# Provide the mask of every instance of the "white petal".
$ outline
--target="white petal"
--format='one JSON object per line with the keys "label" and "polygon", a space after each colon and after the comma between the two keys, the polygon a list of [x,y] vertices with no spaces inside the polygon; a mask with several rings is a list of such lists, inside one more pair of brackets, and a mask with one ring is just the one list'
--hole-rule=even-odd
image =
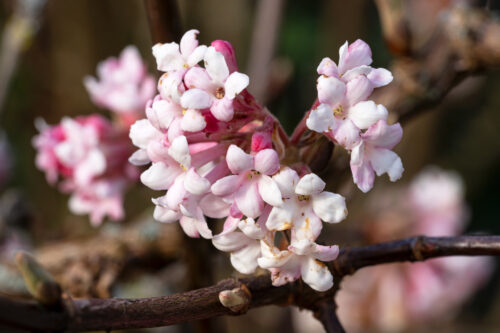
{"label": "white petal", "polygon": [[202,89],[193,88],[185,91],[181,98],[181,104],[183,108],[192,109],[202,109],[209,108],[212,104],[213,97]]}
{"label": "white petal", "polygon": [[191,168],[187,173],[187,174],[184,181],[184,186],[187,191],[191,193],[196,195],[200,195],[205,193],[209,191],[210,187],[210,183],[207,179],[202,177],[196,172],[194,168]]}
{"label": "white petal", "polygon": [[314,259],[309,257],[307,257],[302,260],[301,271],[301,276],[304,282],[306,283],[313,289],[321,292],[329,290],[333,285],[333,276],[325,265],[318,262]]}
{"label": "white petal", "polygon": [[286,167],[280,170],[279,172],[272,176],[273,179],[279,187],[281,194],[284,198],[290,198],[295,196],[295,188],[300,179],[296,171],[290,168]]}
{"label": "white petal", "polygon": [[254,169],[265,175],[272,175],[276,173],[280,168],[279,156],[275,150],[271,149],[263,149],[256,154],[254,158]]}
{"label": "white petal", "polygon": [[157,69],[165,72],[173,70],[178,70],[183,68],[184,61],[179,51],[179,45],[174,42],[170,43],[162,44],[157,44],[153,46],[152,51],[157,63]]}
{"label": "white petal", "polygon": [[264,201],[272,206],[280,206],[283,202],[282,198],[281,193],[278,186],[271,177],[264,175],[260,175],[258,182],[258,189],[261,196]]}
{"label": "white petal", "polygon": [[395,181],[401,178],[402,174],[404,170],[401,159],[396,153],[387,149],[373,149],[370,153],[370,161],[373,168],[378,176],[382,175],[383,173],[387,173],[391,181]]}
{"label": "white petal", "polygon": [[266,227],[270,230],[286,230],[292,228],[294,220],[296,209],[294,200],[284,200],[284,201],[281,207],[273,207],[266,222]]}
{"label": "white petal", "polygon": [[378,69],[373,69],[367,76],[374,86],[375,87],[379,87],[384,86],[388,84],[393,80],[393,76],[392,74],[389,70],[382,68],[376,68]]}
{"label": "white petal", "polygon": [[[262,239],[265,235],[267,231],[266,229],[262,227],[251,218],[245,218],[247,219],[240,220],[238,223],[238,228],[248,237],[254,239]],[[259,253],[260,251],[260,244],[259,246]]]}
{"label": "white petal", "polygon": [[295,193],[301,195],[310,195],[320,193],[324,188],[326,184],[320,177],[313,173],[309,173],[301,178],[297,185],[295,189]]}
{"label": "white petal", "polygon": [[332,60],[327,57],[322,59],[322,60],[317,68],[317,72],[319,75],[334,76],[338,76],[338,69],[336,63]]}
{"label": "white petal", "polygon": [[173,180],[172,176],[176,176],[172,172],[171,168],[168,168],[163,162],[152,163],[152,164],[149,168],[142,173],[140,177],[142,183],[150,188],[154,190],[165,190],[169,188],[172,184]]}
{"label": "white petal", "polygon": [[343,220],[347,215],[347,211],[344,197],[338,194],[324,191],[326,192],[323,192],[312,196],[312,203],[315,214],[325,222],[332,223],[337,223]]}
{"label": "white petal", "polygon": [[306,124],[309,129],[320,133],[330,131],[336,129],[336,121],[333,112],[332,108],[327,104],[320,104],[317,108],[311,111],[306,121]]}
{"label": "white petal", "polygon": [[356,67],[347,71],[343,74],[342,79],[346,81],[349,81],[355,78],[360,75],[368,76],[374,69],[370,66],[365,65],[361,65],[361,66]]}
{"label": "white petal", "polygon": [[192,109],[188,109],[182,118],[181,127],[183,131],[192,132],[197,132],[202,130],[206,127],[206,123],[205,119],[201,113],[197,110]]}
{"label": "white petal", "polygon": [[181,216],[180,212],[177,212],[169,209],[165,207],[159,206],[157,205],[154,210],[153,216],[155,220],[156,220],[163,223],[170,223],[175,222],[179,220]]}
{"label": "white petal", "polygon": [[183,56],[185,57],[191,54],[195,49],[198,45],[197,35],[199,34],[199,31],[195,29],[188,30],[190,31],[185,32],[181,39],[180,44],[180,50]]}
{"label": "white petal", "polygon": [[229,98],[230,99],[234,99],[238,93],[239,94],[242,91],[248,86],[249,82],[249,78],[247,75],[237,72],[233,72],[227,79],[224,85],[225,91],[225,97]]}
{"label": "white petal", "polygon": [[352,106],[362,101],[364,101],[370,96],[373,91],[374,87],[370,80],[369,80],[364,76],[358,76],[347,83],[346,94],[346,100],[348,105]]}
{"label": "white petal", "polygon": [[191,157],[189,151],[189,147],[185,136],[180,136],[175,138],[168,150],[169,155],[176,161],[185,169],[189,168],[191,164]]}
{"label": "white petal", "polygon": [[231,253],[230,258],[231,263],[234,268],[239,272],[243,274],[250,274],[254,273],[258,266],[257,260],[261,254],[260,249],[260,245],[259,241],[253,241],[243,248],[237,251]]}
{"label": "white petal", "polygon": [[152,126],[148,119],[142,119],[137,121],[131,126],[129,136],[133,144],[138,147],[143,149],[147,148],[149,142],[157,139],[161,139],[162,133]]}
{"label": "white petal", "polygon": [[220,198],[212,194],[207,194],[201,199],[199,204],[201,209],[206,216],[213,218],[221,218],[225,217],[229,215],[229,209],[230,205]]}
{"label": "white petal", "polygon": [[242,149],[235,145],[231,145],[228,149],[226,157],[226,161],[229,168],[233,174],[239,174],[245,171],[253,169],[254,160],[253,156],[244,152]]}
{"label": "white petal", "polygon": [[239,210],[247,217],[256,218],[261,214],[264,207],[264,202],[259,194],[257,182],[252,181],[244,183],[237,191],[235,195],[235,201]]}
{"label": "white petal", "polygon": [[333,107],[342,102],[344,95],[346,91],[346,87],[345,83],[338,79],[334,77],[330,77],[320,76],[317,81],[317,85],[318,97],[320,103],[328,104]]}
{"label": "white petal", "polygon": [[221,53],[216,51],[214,47],[210,46],[207,50],[204,57],[205,63],[205,67],[207,71],[213,80],[217,82],[222,86],[225,81],[229,75],[229,70],[224,57]]}
{"label": "white petal", "polygon": [[248,241],[248,237],[244,234],[240,232],[233,232],[214,236],[212,240],[213,245],[219,250],[225,252],[231,252],[239,250],[246,246]]}
{"label": "white petal", "polygon": [[136,166],[140,166],[145,165],[151,162],[145,149],[140,149],[136,151],[129,157],[128,161],[132,164]]}
{"label": "white petal", "polygon": [[204,58],[207,48],[207,46],[203,45],[199,45],[201,46],[196,47],[192,53],[191,53],[187,59],[187,63],[189,67],[192,67],[199,63]]}
{"label": "white petal", "polygon": [[386,120],[388,116],[388,112],[386,108],[381,105],[377,106],[373,101],[364,101],[358,103],[349,109],[349,113],[348,116],[358,128],[362,129],[366,129],[380,120]]}
{"label": "white petal", "polygon": [[277,248],[270,244],[269,244],[267,240],[263,240],[259,243],[261,243],[261,249],[262,257],[258,258],[258,262],[259,266],[265,269],[280,267],[284,265],[291,259],[294,257],[293,253],[287,250],[281,251]]}

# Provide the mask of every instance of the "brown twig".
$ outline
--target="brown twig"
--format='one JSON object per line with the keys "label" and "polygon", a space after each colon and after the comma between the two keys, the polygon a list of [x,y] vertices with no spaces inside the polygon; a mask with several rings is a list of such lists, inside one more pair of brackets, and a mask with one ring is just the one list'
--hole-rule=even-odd
{"label": "brown twig", "polygon": [[[223,280],[216,285],[170,296],[139,299],[80,299],[74,300],[62,310],[47,308],[32,301],[23,301],[0,297],[0,324],[32,330],[69,330],[78,331],[157,327],[224,315],[238,315],[244,312],[234,312],[220,303],[219,298],[220,292],[237,288],[248,288],[251,298],[248,308],[254,308],[272,304],[283,305],[293,305],[314,310],[322,316],[331,313],[331,303],[324,304],[325,300],[331,300],[335,292],[334,288],[326,292],[320,293],[298,283],[293,283],[278,287],[273,287],[269,276],[265,275],[238,280],[232,279]],[[434,237],[417,236],[405,239],[355,248],[343,249],[337,260],[331,263],[332,269],[337,278],[350,274],[363,267],[385,263],[407,261],[419,261],[437,257],[456,255],[466,255],[470,256],[489,255],[500,256],[500,236],[480,236]]]}
{"label": "brown twig", "polygon": [[314,314],[317,319],[321,322],[327,333],[344,333],[345,331],[340,322],[336,314],[336,309],[337,307],[333,298],[320,304]]}
{"label": "brown twig", "polygon": [[153,43],[164,43],[174,41],[178,41],[182,34],[182,29],[177,0],[145,0],[145,5],[153,41]]}

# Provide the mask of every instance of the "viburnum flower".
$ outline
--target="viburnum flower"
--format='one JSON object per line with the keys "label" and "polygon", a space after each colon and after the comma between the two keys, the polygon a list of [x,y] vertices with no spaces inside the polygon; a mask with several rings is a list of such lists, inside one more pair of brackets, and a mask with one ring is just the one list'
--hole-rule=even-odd
{"label": "viburnum flower", "polygon": [[244,152],[243,150],[235,145],[231,145],[227,152],[226,160],[229,168],[233,174],[220,179],[213,184],[211,188],[213,194],[223,197],[227,202],[232,204],[232,216],[236,217],[240,212],[247,217],[255,218],[262,214],[265,202],[276,207],[282,204],[281,194],[277,184],[270,177],[278,171],[280,167],[279,158],[277,152],[272,149],[264,149],[258,152],[253,156]]}
{"label": "viburnum flower", "polygon": [[54,185],[58,179],[62,180],[61,191],[72,193],[70,201],[70,208],[74,213],[81,214],[91,213],[91,222],[95,225],[99,224],[106,215],[115,220],[121,219],[123,215],[122,203],[123,197],[123,192],[129,183],[137,179],[138,173],[134,167],[126,162],[132,150],[132,146],[127,141],[126,132],[121,128],[115,127],[106,119],[98,115],[91,115],[74,118],[64,118],[59,125],[51,126],[42,121],[37,122],[40,134],[34,138],[33,144],[38,151],[36,159],[37,167],[46,172],[47,181]]}
{"label": "viburnum flower", "polygon": [[247,87],[249,83],[249,79],[247,75],[237,72],[230,73],[224,56],[212,46],[208,48],[204,58],[205,64],[205,69],[198,67],[191,68],[186,74],[186,85],[191,88],[181,97],[181,104],[184,108],[195,109],[202,109],[209,108],[215,118],[221,121],[229,121],[233,118],[234,112],[233,101],[235,97]]}
{"label": "viburnum flower", "polygon": [[401,160],[398,155],[390,150],[401,140],[402,134],[402,129],[399,124],[389,125],[385,121],[381,120],[369,128],[365,133],[361,134],[362,141],[352,149],[350,165],[354,181],[363,192],[368,192],[373,186],[375,172],[379,176],[386,172],[392,182],[401,178],[403,171],[404,171]]}
{"label": "viburnum flower", "polygon": [[293,170],[289,168],[281,169],[272,179],[278,184],[283,200],[283,204],[272,208],[266,223],[266,227],[271,230],[283,230],[292,229],[292,245],[301,248],[308,245],[306,241],[314,242],[319,235],[322,229],[322,220],[329,223],[338,223],[346,217],[347,213],[345,202],[345,198],[337,194],[323,191],[326,184],[316,175],[312,173],[305,175],[300,179],[297,173]]}
{"label": "viburnum flower", "polygon": [[299,249],[290,246],[288,250],[280,250],[273,245],[274,239],[261,241],[261,248],[262,256],[257,260],[260,267],[270,270],[272,282],[274,286],[278,286],[295,281],[300,278],[312,288],[318,291],[325,291],[329,289],[333,286],[333,276],[325,265],[317,260],[326,261],[331,261],[337,258],[339,251],[338,246],[323,246],[315,244]]}
{"label": "viburnum flower", "polygon": [[106,108],[113,112],[124,115],[136,116],[136,114],[143,112],[146,102],[154,95],[155,87],[154,78],[147,73],[147,68],[135,46],[127,46],[121,53],[119,58],[110,58],[100,63],[97,69],[98,79],[87,75],[84,79],[84,83],[94,103],[99,106]]}

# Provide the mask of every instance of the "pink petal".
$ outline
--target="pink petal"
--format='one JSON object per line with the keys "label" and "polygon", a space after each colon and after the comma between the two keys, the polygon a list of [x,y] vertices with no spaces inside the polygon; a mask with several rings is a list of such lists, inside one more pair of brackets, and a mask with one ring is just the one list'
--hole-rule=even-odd
{"label": "pink petal", "polygon": [[172,184],[176,174],[172,172],[171,168],[168,168],[163,162],[157,162],[159,163],[154,163],[146,170],[141,174],[140,178],[142,183],[150,188],[154,190],[164,190],[169,188]]}
{"label": "pink petal", "polygon": [[233,100],[225,97],[221,99],[214,99],[211,107],[210,110],[213,116],[218,120],[227,122],[233,119],[234,113],[234,111]]}
{"label": "pink petal", "polygon": [[207,92],[214,92],[217,87],[212,81],[209,75],[205,69],[201,67],[191,67],[187,72],[184,77],[184,81],[188,89],[198,88],[203,90]]}
{"label": "pink petal", "polygon": [[195,238],[199,238],[200,234],[199,233],[194,219],[184,216],[182,216],[179,221],[182,228],[185,233],[190,237]]}
{"label": "pink petal", "polygon": [[229,209],[230,205],[221,198],[210,193],[203,197],[200,201],[199,205],[204,215],[205,215],[211,218],[221,218],[225,217],[229,215]]}
{"label": "pink petal", "polygon": [[190,167],[191,163],[191,158],[188,145],[187,140],[185,136],[179,136],[174,140],[168,150],[168,154],[176,161],[180,164],[180,166],[186,169]]}
{"label": "pink petal", "polygon": [[347,83],[346,90],[346,98],[348,105],[352,106],[359,102],[366,100],[371,94],[374,88],[370,80],[369,80],[364,76],[358,76]]}
{"label": "pink petal", "polygon": [[381,148],[383,149],[374,149],[370,150],[370,161],[373,168],[378,176],[382,175],[383,173],[387,173],[391,181],[395,181],[401,178],[402,174],[404,170],[401,160],[398,155],[390,150]]}
{"label": "pink petal", "polygon": [[363,163],[360,165],[355,165],[352,163],[350,164],[354,182],[361,191],[365,193],[369,191],[373,186],[375,174],[373,169],[369,163]]}
{"label": "pink petal", "polygon": [[175,180],[172,186],[170,187],[165,196],[165,201],[167,205],[170,209],[177,210],[179,210],[179,206],[183,201],[187,194],[185,189],[184,186],[184,178],[186,177],[182,177],[178,176]]}
{"label": "pink petal", "polygon": [[342,79],[346,82],[350,81],[361,75],[366,76],[370,74],[373,70],[373,68],[369,66],[363,65],[362,65],[349,70],[342,75]]}
{"label": "pink petal", "polygon": [[337,121],[334,116],[332,108],[329,104],[321,104],[315,109],[311,110],[308,117],[306,121],[306,126],[311,130],[320,133],[335,130],[337,126]]}
{"label": "pink petal", "polygon": [[219,250],[226,252],[231,252],[239,250],[247,246],[248,238],[246,235],[240,232],[231,232],[214,236],[212,240],[213,245]]}
{"label": "pink petal", "polygon": [[365,141],[376,147],[391,149],[401,140],[403,131],[401,125],[398,123],[389,126],[385,120],[380,120],[370,127],[362,136]]}
{"label": "pink petal", "polygon": [[360,134],[360,129],[354,125],[354,123],[350,119],[346,119],[342,121],[337,121],[337,128],[333,131],[335,140],[341,145],[345,148],[349,150],[351,149],[359,143],[361,139]]}
{"label": "pink petal", "polygon": [[257,182],[247,182],[242,185],[237,191],[235,195],[235,201],[239,209],[244,215],[248,217],[255,218],[259,216],[262,212],[264,205],[264,203],[258,191],[258,187]]}
{"label": "pink petal", "polygon": [[148,164],[151,162],[145,149],[140,149],[136,151],[129,157],[128,161],[132,164],[136,166],[139,166]]}
{"label": "pink petal", "polygon": [[178,221],[180,219],[181,215],[180,213],[169,209],[168,208],[157,205],[154,210],[153,216],[155,220],[156,220],[163,223],[170,223]]}
{"label": "pink petal", "polygon": [[367,76],[370,81],[371,81],[375,88],[384,86],[392,82],[393,78],[392,73],[386,69],[382,68],[376,68],[378,69],[373,69]]}
{"label": "pink petal", "polygon": [[344,73],[353,68],[364,65],[370,65],[372,61],[372,55],[370,47],[362,40],[358,39],[355,42],[348,46],[347,50],[343,49],[339,61],[339,72]]}
{"label": "pink petal", "polygon": [[315,248],[315,252],[313,255],[316,259],[327,262],[335,260],[338,256],[339,252],[339,248],[337,245],[325,246],[316,244]]}
{"label": "pink petal", "polygon": [[345,83],[338,79],[334,77],[328,77],[320,76],[317,81],[317,85],[318,97],[320,103],[328,104],[333,107],[342,102],[344,95],[346,91],[346,87]]}
{"label": "pink petal", "polygon": [[271,149],[265,149],[260,151],[255,155],[254,160],[254,169],[265,175],[272,175],[276,173],[280,168],[279,156],[275,150]]}
{"label": "pink petal", "polygon": [[320,75],[331,76],[338,77],[338,69],[336,63],[332,60],[327,57],[322,59],[322,60],[317,68],[317,73]]}
{"label": "pink petal", "polygon": [[254,157],[244,152],[242,149],[235,145],[231,145],[228,149],[226,157],[226,161],[229,168],[233,174],[239,174],[245,171],[253,169],[254,165]]}
{"label": "pink petal", "polygon": [[194,168],[191,168],[187,173],[184,182],[184,188],[189,192],[196,195],[200,195],[205,193],[209,191],[210,187],[210,182],[206,179],[202,177],[196,172]]}
{"label": "pink petal", "polygon": [[235,192],[240,185],[241,183],[241,177],[237,175],[231,175],[225,177],[218,180],[211,186],[211,190],[214,195],[223,197]]}

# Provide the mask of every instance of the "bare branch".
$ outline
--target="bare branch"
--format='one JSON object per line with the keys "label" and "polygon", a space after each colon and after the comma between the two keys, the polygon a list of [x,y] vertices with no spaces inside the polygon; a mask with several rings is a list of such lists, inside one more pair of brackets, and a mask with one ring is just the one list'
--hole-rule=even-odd
{"label": "bare branch", "polygon": [[164,43],[178,40],[182,35],[182,29],[177,0],[145,0],[145,5],[150,27],[153,43]]}
{"label": "bare branch", "polygon": [[[65,300],[62,310],[44,307],[33,301],[22,301],[0,297],[0,324],[32,330],[69,330],[78,331],[157,327],[225,315],[241,315],[246,309],[235,312],[221,304],[219,298],[220,292],[237,288],[247,288],[251,299],[247,308],[254,308],[272,304],[279,305],[293,305],[314,310],[320,317],[331,316],[333,310],[331,301],[335,292],[335,288],[323,293],[316,292],[301,283],[293,283],[278,287],[273,287],[269,275],[263,275],[239,280],[231,279],[223,280],[216,285],[170,296],[139,299],[89,299]],[[408,261],[422,261],[430,258],[457,255],[466,255],[470,256],[489,255],[500,256],[500,236],[480,236],[434,237],[417,236],[401,240],[354,248],[347,248],[342,250],[337,260],[331,263],[333,272],[338,281],[344,275],[351,274],[363,267],[386,263]],[[341,332],[339,326],[334,326],[333,318],[328,318],[329,322],[323,321],[324,325],[337,328],[337,332]]]}

